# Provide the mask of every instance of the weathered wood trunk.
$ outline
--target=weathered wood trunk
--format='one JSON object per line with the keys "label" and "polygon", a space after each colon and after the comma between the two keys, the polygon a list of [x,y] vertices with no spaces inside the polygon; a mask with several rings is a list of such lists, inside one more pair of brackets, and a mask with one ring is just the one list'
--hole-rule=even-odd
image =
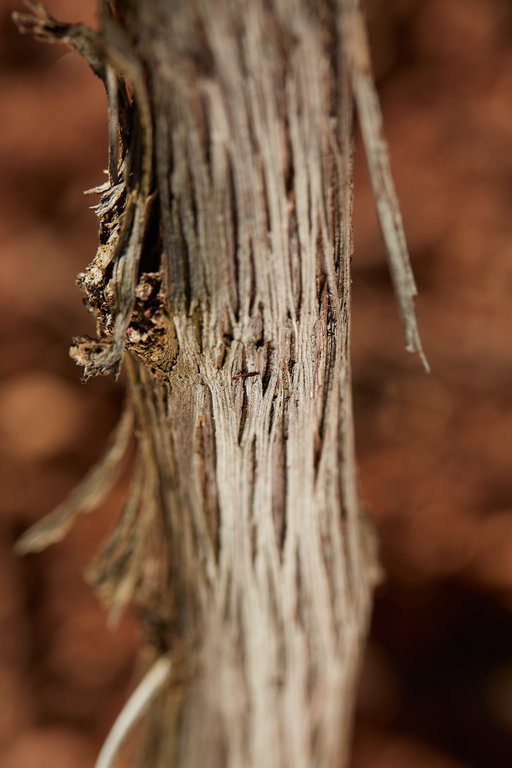
{"label": "weathered wood trunk", "polygon": [[[167,686],[151,713],[142,765],[188,768],[340,768],[347,756],[356,674],[367,627],[376,568],[371,538],[358,504],[353,438],[349,347],[352,184],[352,82],[345,32],[353,2],[318,0],[126,0],[103,12],[100,38],[55,22],[37,10],[39,36],[65,39],[85,54],[108,88],[111,110],[110,180],[102,189],[100,247],[82,282],[98,321],[99,340],[77,339],[72,353],[90,375],[127,368],[129,399],[135,412],[138,453],[132,493],[122,520],[95,565],[94,577],[114,615],[131,598],[138,605],[154,654],[168,654],[172,666]],[[363,91],[370,80],[364,59],[360,72]]]}
{"label": "weathered wood trunk", "polygon": [[339,768],[346,747],[354,697],[354,680],[368,619],[373,564],[368,562],[356,492],[350,395],[349,334],[352,178],[351,173],[352,110],[348,73],[336,57],[336,19],[327,4],[298,2],[245,2],[165,3],[153,1],[141,3],[124,18],[148,75],[148,97],[155,125],[155,172],[160,200],[163,302],[169,317],[163,370],[150,350],[134,348],[142,362],[134,362],[131,385],[140,409],[138,418],[148,442],[148,457],[162,503],[166,567],[151,610],[167,625],[169,654],[180,654],[180,699],[165,717],[165,740],[154,765],[274,768]]}

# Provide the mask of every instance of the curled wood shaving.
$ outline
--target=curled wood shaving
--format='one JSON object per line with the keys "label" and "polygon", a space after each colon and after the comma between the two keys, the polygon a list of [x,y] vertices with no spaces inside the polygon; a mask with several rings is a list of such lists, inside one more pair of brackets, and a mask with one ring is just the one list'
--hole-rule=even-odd
{"label": "curled wood shaving", "polygon": [[166,656],[161,656],[153,664],[131,695],[118,716],[110,731],[98,757],[95,768],[111,768],[114,764],[121,747],[131,729],[144,713],[148,707],[162,689],[170,677],[171,669],[171,660]]}

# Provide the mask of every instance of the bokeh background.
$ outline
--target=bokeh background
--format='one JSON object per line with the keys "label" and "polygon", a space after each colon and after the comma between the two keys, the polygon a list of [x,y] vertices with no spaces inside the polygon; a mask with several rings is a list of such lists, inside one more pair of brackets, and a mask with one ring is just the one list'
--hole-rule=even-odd
{"label": "bokeh background", "polygon": [[[357,440],[362,497],[379,530],[385,577],[379,589],[359,697],[352,768],[510,768],[512,764],[512,56],[512,3],[508,0],[366,0],[373,54],[398,192],[420,293],[417,304],[424,345],[433,370],[427,378],[416,359],[406,354],[375,216],[361,142],[356,145],[355,251],[353,265],[353,358]],[[106,159],[106,101],[101,85],[78,57],[59,46],[45,46],[18,35],[9,18],[15,2],[3,0],[0,8],[0,581],[0,764],[4,768],[90,768],[110,725],[130,689],[136,663],[137,627],[129,615],[114,632],[106,629],[104,613],[82,574],[122,506],[125,483],[121,480],[107,503],[80,521],[65,541],[38,555],[18,558],[11,547],[20,533],[63,499],[99,454],[122,408],[122,385],[97,379],[83,386],[67,352],[71,335],[93,332],[74,279],[95,253],[97,221],[81,191],[102,182]],[[94,0],[48,0],[48,7],[59,19],[94,23]]]}

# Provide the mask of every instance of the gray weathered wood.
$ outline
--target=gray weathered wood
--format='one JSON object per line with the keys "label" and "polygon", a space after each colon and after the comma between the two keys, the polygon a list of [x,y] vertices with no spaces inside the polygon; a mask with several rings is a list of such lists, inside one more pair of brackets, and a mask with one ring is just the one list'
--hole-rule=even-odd
{"label": "gray weathered wood", "polygon": [[[387,159],[359,7],[353,0],[174,0],[125,1],[102,6],[102,30],[98,37],[78,25],[59,25],[40,6],[31,4],[33,15],[18,14],[18,25],[42,38],[64,40],[85,55],[106,86],[110,104],[109,182],[99,189],[100,247],[81,280],[98,322],[98,339],[76,338],[71,354],[84,366],[84,377],[127,369],[129,398],[135,417],[138,448],[132,493],[121,521],[90,571],[114,619],[130,600],[138,605],[153,657],[168,656],[157,685],[167,684],[150,713],[141,765],[189,768],[339,768],[347,758],[355,685],[377,570],[372,535],[359,507],[353,436],[349,343],[352,234],[352,104],[354,87],[409,348],[421,352],[412,303],[415,289]],[[24,538],[23,548],[37,548],[59,537],[55,516],[45,534],[44,524]],[[109,765],[121,740],[119,724],[101,759]],[[147,683],[130,711],[138,712],[152,699]],[[65,522],[80,511],[77,499],[64,509]]]}

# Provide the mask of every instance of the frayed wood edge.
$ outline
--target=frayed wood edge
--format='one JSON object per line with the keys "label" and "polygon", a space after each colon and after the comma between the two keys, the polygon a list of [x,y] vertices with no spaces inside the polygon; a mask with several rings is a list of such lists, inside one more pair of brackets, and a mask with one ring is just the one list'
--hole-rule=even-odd
{"label": "frayed wood edge", "polygon": [[122,462],[127,450],[133,431],[134,416],[131,407],[126,407],[111,437],[109,446],[104,454],[63,502],[52,512],[27,530],[16,543],[15,548],[18,554],[24,554],[41,551],[48,546],[62,540],[70,530],[78,516],[88,513],[95,509],[108,493],[119,476]]}
{"label": "frayed wood edge", "polygon": [[121,747],[131,729],[144,713],[147,708],[158,694],[170,676],[171,668],[171,660],[166,656],[161,656],[155,662],[130,696],[113,725],[101,750],[94,768],[112,768]]}
{"label": "frayed wood edge", "polygon": [[351,72],[352,83],[379,221],[388,256],[390,271],[398,303],[402,326],[408,351],[418,353],[427,373],[431,371],[422,346],[418,330],[414,299],[417,292],[407,247],[400,209],[391,173],[388,148],[384,138],[382,114],[373,76],[365,21],[358,0],[338,0],[340,12],[340,33],[342,48]]}
{"label": "frayed wood edge", "polygon": [[[142,461],[138,460],[136,466],[130,494],[120,519],[106,544],[94,563],[88,568],[87,580],[94,585],[107,610],[108,615],[107,624],[110,629],[116,628],[128,603],[132,600],[138,583],[142,576],[148,555],[148,538],[152,523],[147,521],[158,514],[155,500],[157,493],[155,486],[147,476]],[[143,509],[145,515],[139,516]]]}
{"label": "frayed wood edge", "polygon": [[116,248],[117,253],[113,263],[112,283],[115,293],[114,321],[112,333],[96,341],[85,337],[77,338],[71,349],[71,355],[78,364],[84,366],[83,381],[98,374],[105,375],[111,373],[117,378],[122,363],[126,340],[126,334],[134,308],[138,271],[150,208],[154,198],[151,194],[153,147],[153,127],[150,103],[142,67],[125,32],[106,14],[102,20],[102,36],[106,66],[106,84],[110,107],[109,116],[109,178],[113,181],[117,180],[118,153],[116,140],[119,106],[117,96],[117,78],[122,78],[132,85],[141,138],[133,151],[136,156],[132,161],[141,163],[136,173],[134,167],[127,169],[127,176],[134,180],[135,186],[128,193],[122,228]]}
{"label": "frayed wood edge", "polygon": [[131,167],[131,178],[135,180],[135,187],[129,190],[123,226],[118,241],[119,248],[113,267],[113,285],[115,292],[114,326],[111,334],[96,340],[85,337],[76,337],[70,353],[77,363],[84,366],[83,380],[99,374],[105,375],[111,373],[117,378],[122,363],[126,340],[126,333],[134,306],[138,267],[143,247],[149,208],[152,201],[150,195],[153,153],[153,125],[149,99],[143,69],[124,30],[113,21],[108,5],[102,4],[102,33],[98,34],[84,24],[65,24],[54,19],[42,4],[33,0],[24,0],[31,13],[13,12],[12,19],[21,33],[30,33],[37,39],[44,42],[62,41],[82,55],[105,84],[109,101],[109,177],[111,185],[117,186],[119,156],[117,137],[119,117],[118,80],[123,79],[131,83],[139,122],[140,139],[134,152],[140,164],[136,174]]}

